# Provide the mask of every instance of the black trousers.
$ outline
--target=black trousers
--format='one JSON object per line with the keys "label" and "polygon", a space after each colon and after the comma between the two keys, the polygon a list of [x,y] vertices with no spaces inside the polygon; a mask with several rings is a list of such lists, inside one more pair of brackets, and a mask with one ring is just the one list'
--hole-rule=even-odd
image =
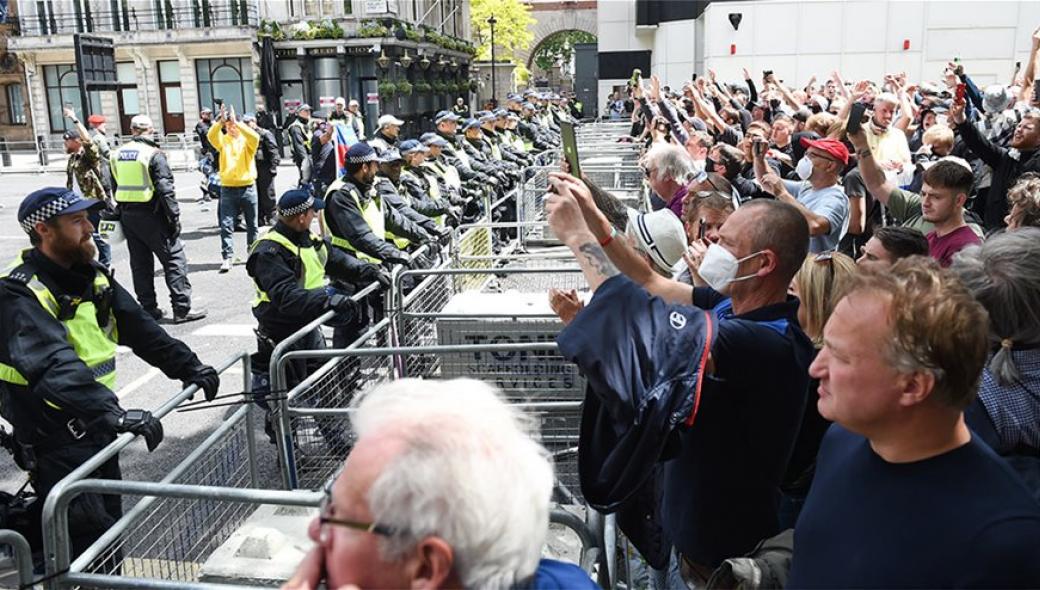
{"label": "black trousers", "polygon": [[157,258],[162,266],[171,301],[174,316],[185,315],[191,308],[191,285],[188,278],[187,261],[182,242],[178,237],[174,237],[158,214],[142,208],[124,208],[121,219],[128,246],[134,288],[138,301],[147,311],[158,309],[154,285],[154,259]]}
{"label": "black trousers", "polygon": [[[71,556],[73,560],[85,550],[123,516],[121,496],[86,493],[75,497],[69,505],[68,516],[71,546]],[[111,436],[95,436],[74,443],[59,445],[45,451],[35,450],[36,465],[32,473],[34,489],[38,495],[38,504],[42,507],[44,500],[54,486],[66,476],[114,440]],[[88,477],[93,478],[121,480],[121,472],[117,456],[105,463]],[[116,556],[115,563],[95,563],[91,565],[103,567],[106,572],[119,563],[120,556]]]}
{"label": "black trousers", "polygon": [[274,176],[266,172],[260,171],[256,180],[256,185],[258,196],[258,208],[259,218],[258,225],[266,225],[271,221],[276,204],[276,198],[274,186]]}

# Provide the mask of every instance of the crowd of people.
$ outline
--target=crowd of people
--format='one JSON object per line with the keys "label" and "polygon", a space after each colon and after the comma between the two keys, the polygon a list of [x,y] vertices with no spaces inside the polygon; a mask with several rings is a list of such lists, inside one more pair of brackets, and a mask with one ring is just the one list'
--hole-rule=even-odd
{"label": "crowd of people", "polygon": [[903,73],[847,83],[839,75],[798,88],[768,70],[757,84],[745,69],[743,81],[724,82],[712,72],[673,88],[634,75],[626,99],[613,96],[604,117],[616,120],[627,107],[633,127],[620,141],[639,142],[654,213],[618,215],[619,201],[588,179],[553,173],[546,207],[551,228],[576,256],[593,294],[586,304],[578,294],[552,291],[549,302],[566,325],[557,343],[589,380],[583,421],[593,420],[597,429],[582,431],[582,494],[597,508],[618,512],[622,528],[651,569],[654,587],[714,586],[722,572],[761,587],[1035,587],[1040,584],[1040,401],[1036,386],[1036,324],[1040,274],[1033,257],[1040,240],[1035,214],[1040,201],[1040,97],[1033,93],[1040,34],[1038,29],[1026,69],[1008,83],[977,89],[964,65],[951,61],[934,82],[911,83]]}

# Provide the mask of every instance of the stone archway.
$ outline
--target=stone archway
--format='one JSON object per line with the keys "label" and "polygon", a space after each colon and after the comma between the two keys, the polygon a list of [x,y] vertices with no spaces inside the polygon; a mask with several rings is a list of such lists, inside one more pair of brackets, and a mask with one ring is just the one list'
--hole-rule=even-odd
{"label": "stone archway", "polygon": [[598,31],[595,2],[558,2],[554,3],[532,3],[532,16],[536,19],[536,23],[530,28],[534,38],[526,51],[518,51],[514,56],[515,62],[525,64],[530,67],[531,59],[534,52],[546,39],[557,33],[574,30],[579,30],[598,36]]}

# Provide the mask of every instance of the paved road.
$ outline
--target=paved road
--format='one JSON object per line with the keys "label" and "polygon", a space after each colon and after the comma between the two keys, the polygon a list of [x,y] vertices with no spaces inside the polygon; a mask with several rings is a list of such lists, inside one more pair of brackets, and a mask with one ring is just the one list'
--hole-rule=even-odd
{"label": "paved road", "polygon": [[[181,207],[181,219],[193,293],[193,306],[207,308],[207,319],[188,324],[165,326],[169,333],[187,343],[205,363],[214,365],[235,354],[256,349],[252,329],[256,325],[249,308],[255,291],[243,265],[237,265],[227,274],[217,273],[221,260],[215,203],[200,203],[199,173],[175,173],[175,184]],[[135,442],[123,455],[121,463],[127,478],[153,481],[159,478],[215,428],[229,412],[222,408],[188,413],[175,413],[164,420],[166,440],[154,453],[148,454],[142,442]],[[117,361],[117,393],[124,408],[155,408],[182,388],[181,383],[173,381],[126,350],[120,350]],[[21,199],[31,191],[42,187],[64,185],[64,174],[0,175],[0,253],[3,265],[21,248],[28,247],[28,239],[17,224],[16,213]],[[25,477],[5,453],[0,452],[0,489],[14,493],[24,482]],[[126,243],[113,246],[115,278],[133,293]],[[242,391],[243,376],[240,368],[236,366],[223,375],[221,393]],[[297,178],[296,168],[283,166],[276,180],[277,195],[294,185]],[[171,314],[168,295],[162,276],[157,272],[155,282],[160,307]],[[278,481],[274,451],[266,453],[267,481],[274,484]],[[235,237],[236,255],[246,260],[245,233],[237,233]]]}

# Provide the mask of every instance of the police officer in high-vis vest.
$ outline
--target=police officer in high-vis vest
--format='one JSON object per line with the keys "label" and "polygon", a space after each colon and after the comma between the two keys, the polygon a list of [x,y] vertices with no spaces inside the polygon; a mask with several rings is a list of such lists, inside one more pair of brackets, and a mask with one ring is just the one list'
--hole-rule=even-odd
{"label": "police officer in high-vis vest", "polygon": [[[202,364],[186,345],[168,335],[94,257],[93,228],[87,214],[103,204],[58,186],[34,191],[23,200],[16,216],[33,247],[12,255],[0,277],[0,413],[13,426],[15,461],[29,473],[35,491],[42,500],[56,483],[115,439],[117,433],[130,432],[143,436],[150,452],[163,440],[162,424],[145,410],[123,410],[115,393],[117,345],[127,346],[141,359],[163,371],[168,377],[201,387],[209,401],[217,394],[220,380],[213,368]],[[73,498],[69,511],[73,558],[122,517],[120,497],[87,493]],[[111,459],[89,477],[121,479],[118,458]]]}
{"label": "police officer in high-vis vest", "polygon": [[311,181],[311,136],[314,128],[311,119],[311,105],[303,104],[299,108],[287,128],[290,144],[292,159],[299,172],[298,186],[303,186]]}
{"label": "police officer in high-vis vest", "polygon": [[131,120],[132,138],[112,153],[110,162],[112,174],[118,186],[114,195],[128,248],[135,293],[142,307],[157,321],[165,314],[158,307],[154,286],[154,257],[160,260],[171,299],[174,324],[202,319],[207,315],[204,310],[191,308],[191,288],[183,244],[179,238],[181,229],[172,172],[163,153],[153,139],[154,128],[150,117],[138,115]]}
{"label": "police officer in high-vis vest", "polygon": [[410,260],[406,252],[386,238],[394,236],[393,231],[386,223],[387,216],[384,205],[374,189],[373,183],[379,170],[380,158],[366,142],[359,142],[349,148],[346,161],[346,174],[331,185],[326,194],[326,208],[323,213],[324,226],[332,244],[363,260],[375,263],[409,264]]}
{"label": "police officer in high-vis vest", "polygon": [[[257,337],[257,353],[252,356],[253,390],[261,407],[269,409],[264,397],[270,392],[269,367],[271,353],[278,343],[329,310],[338,311],[338,322],[349,323],[357,319],[358,306],[346,295],[329,291],[326,275],[354,283],[389,282],[377,266],[360,260],[328,245],[325,241],[311,233],[310,229],[318,211],[325,207],[322,199],[312,197],[306,189],[296,188],[283,194],[277,204],[279,219],[273,228],[254,243],[245,269],[255,282],[256,296],[253,302],[253,313],[258,322]],[[291,388],[323,362],[294,362],[289,365],[288,384]],[[316,329],[295,344],[292,349],[312,350],[326,347],[320,328]],[[337,447],[343,442],[341,430],[324,422],[318,424],[330,445]],[[273,433],[268,420],[268,433]]]}

